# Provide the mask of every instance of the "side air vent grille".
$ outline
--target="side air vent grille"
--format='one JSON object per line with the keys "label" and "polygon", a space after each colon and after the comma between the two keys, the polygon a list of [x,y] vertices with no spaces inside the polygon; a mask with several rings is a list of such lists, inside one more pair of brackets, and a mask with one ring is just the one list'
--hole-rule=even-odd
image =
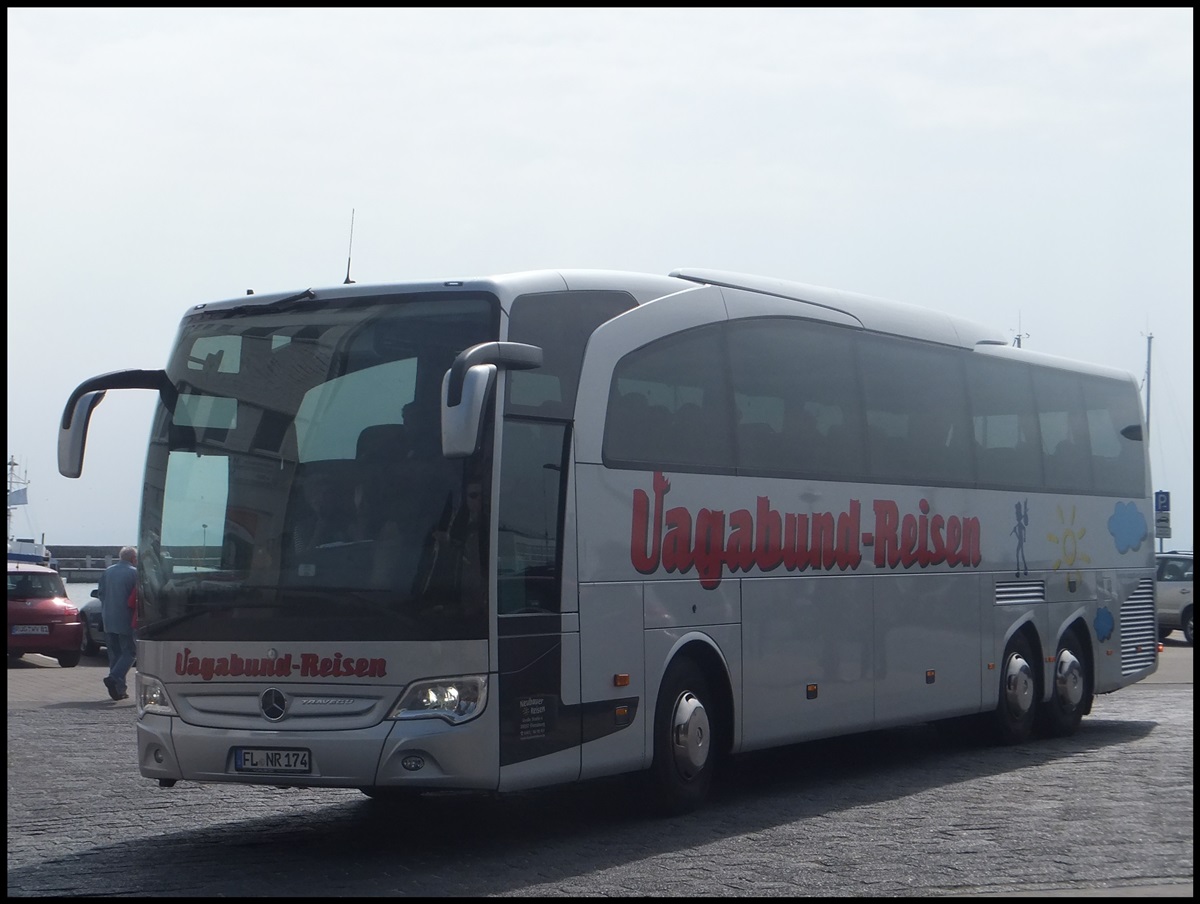
{"label": "side air vent grille", "polygon": [[1137,588],[1123,603],[1120,610],[1121,662],[1123,676],[1154,666],[1157,654],[1157,629],[1153,579],[1146,578],[1139,581]]}
{"label": "side air vent grille", "polygon": [[997,604],[1020,604],[1041,603],[1045,601],[1045,585],[1043,580],[1027,581],[997,582],[995,599]]}

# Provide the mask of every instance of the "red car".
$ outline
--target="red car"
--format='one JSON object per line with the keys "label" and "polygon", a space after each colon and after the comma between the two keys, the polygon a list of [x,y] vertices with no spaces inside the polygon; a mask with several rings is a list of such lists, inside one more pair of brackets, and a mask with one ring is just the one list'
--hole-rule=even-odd
{"label": "red car", "polygon": [[8,656],[10,663],[27,653],[38,653],[55,658],[63,668],[75,667],[80,662],[83,628],[79,610],[68,598],[62,578],[54,569],[32,563],[8,561]]}

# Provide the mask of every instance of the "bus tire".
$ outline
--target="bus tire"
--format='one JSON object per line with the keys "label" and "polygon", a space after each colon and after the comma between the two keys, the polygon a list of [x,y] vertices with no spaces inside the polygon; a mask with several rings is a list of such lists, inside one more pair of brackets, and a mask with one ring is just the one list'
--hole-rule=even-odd
{"label": "bus tire", "polygon": [[1037,715],[1039,698],[1034,658],[1028,641],[1023,634],[1017,633],[1009,640],[1001,666],[999,697],[993,716],[994,739],[1000,744],[1011,745],[1022,743],[1031,736]]}
{"label": "bus tire", "polygon": [[714,734],[710,721],[712,700],[707,679],[695,661],[685,656],[674,660],[667,669],[660,687],[655,711],[653,760],[650,772],[652,796],[657,810],[664,815],[677,815],[690,812],[702,804],[707,797],[714,773],[716,754],[713,744]]}
{"label": "bus tire", "polygon": [[1080,725],[1083,715],[1090,710],[1093,694],[1090,670],[1083,648],[1074,630],[1068,630],[1059,641],[1055,659],[1053,686],[1049,702],[1038,708],[1037,725],[1038,734],[1044,737],[1064,737],[1075,733]]}

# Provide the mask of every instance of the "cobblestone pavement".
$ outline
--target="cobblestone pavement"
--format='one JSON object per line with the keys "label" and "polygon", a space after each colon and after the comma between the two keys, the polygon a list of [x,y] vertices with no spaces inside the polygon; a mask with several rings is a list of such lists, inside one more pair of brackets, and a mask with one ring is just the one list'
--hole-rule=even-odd
{"label": "cobblestone pavement", "polygon": [[1191,648],[1184,647],[1186,682],[1147,681],[1102,698],[1075,737],[1003,749],[956,744],[924,726],[741,756],[720,779],[709,807],[687,817],[653,820],[638,810],[636,788],[624,779],[509,796],[432,795],[398,806],[382,805],[352,790],[300,790],[183,783],[166,790],[137,774],[133,703],[108,700],[99,658],[69,670],[36,656],[8,666],[8,896],[860,896],[1193,896],[1193,744]]}

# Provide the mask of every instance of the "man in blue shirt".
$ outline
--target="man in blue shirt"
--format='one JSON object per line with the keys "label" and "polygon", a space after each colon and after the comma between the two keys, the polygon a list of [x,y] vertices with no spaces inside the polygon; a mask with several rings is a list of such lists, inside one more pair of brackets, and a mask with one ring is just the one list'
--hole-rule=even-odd
{"label": "man in blue shirt", "polygon": [[129,604],[129,598],[136,584],[137,574],[136,566],[137,554],[135,547],[126,546],[120,550],[119,561],[106,569],[100,577],[98,588],[107,643],[107,653],[110,667],[109,673],[103,680],[112,700],[119,700],[128,698],[126,676],[135,659],[136,653],[133,623],[134,613]]}

